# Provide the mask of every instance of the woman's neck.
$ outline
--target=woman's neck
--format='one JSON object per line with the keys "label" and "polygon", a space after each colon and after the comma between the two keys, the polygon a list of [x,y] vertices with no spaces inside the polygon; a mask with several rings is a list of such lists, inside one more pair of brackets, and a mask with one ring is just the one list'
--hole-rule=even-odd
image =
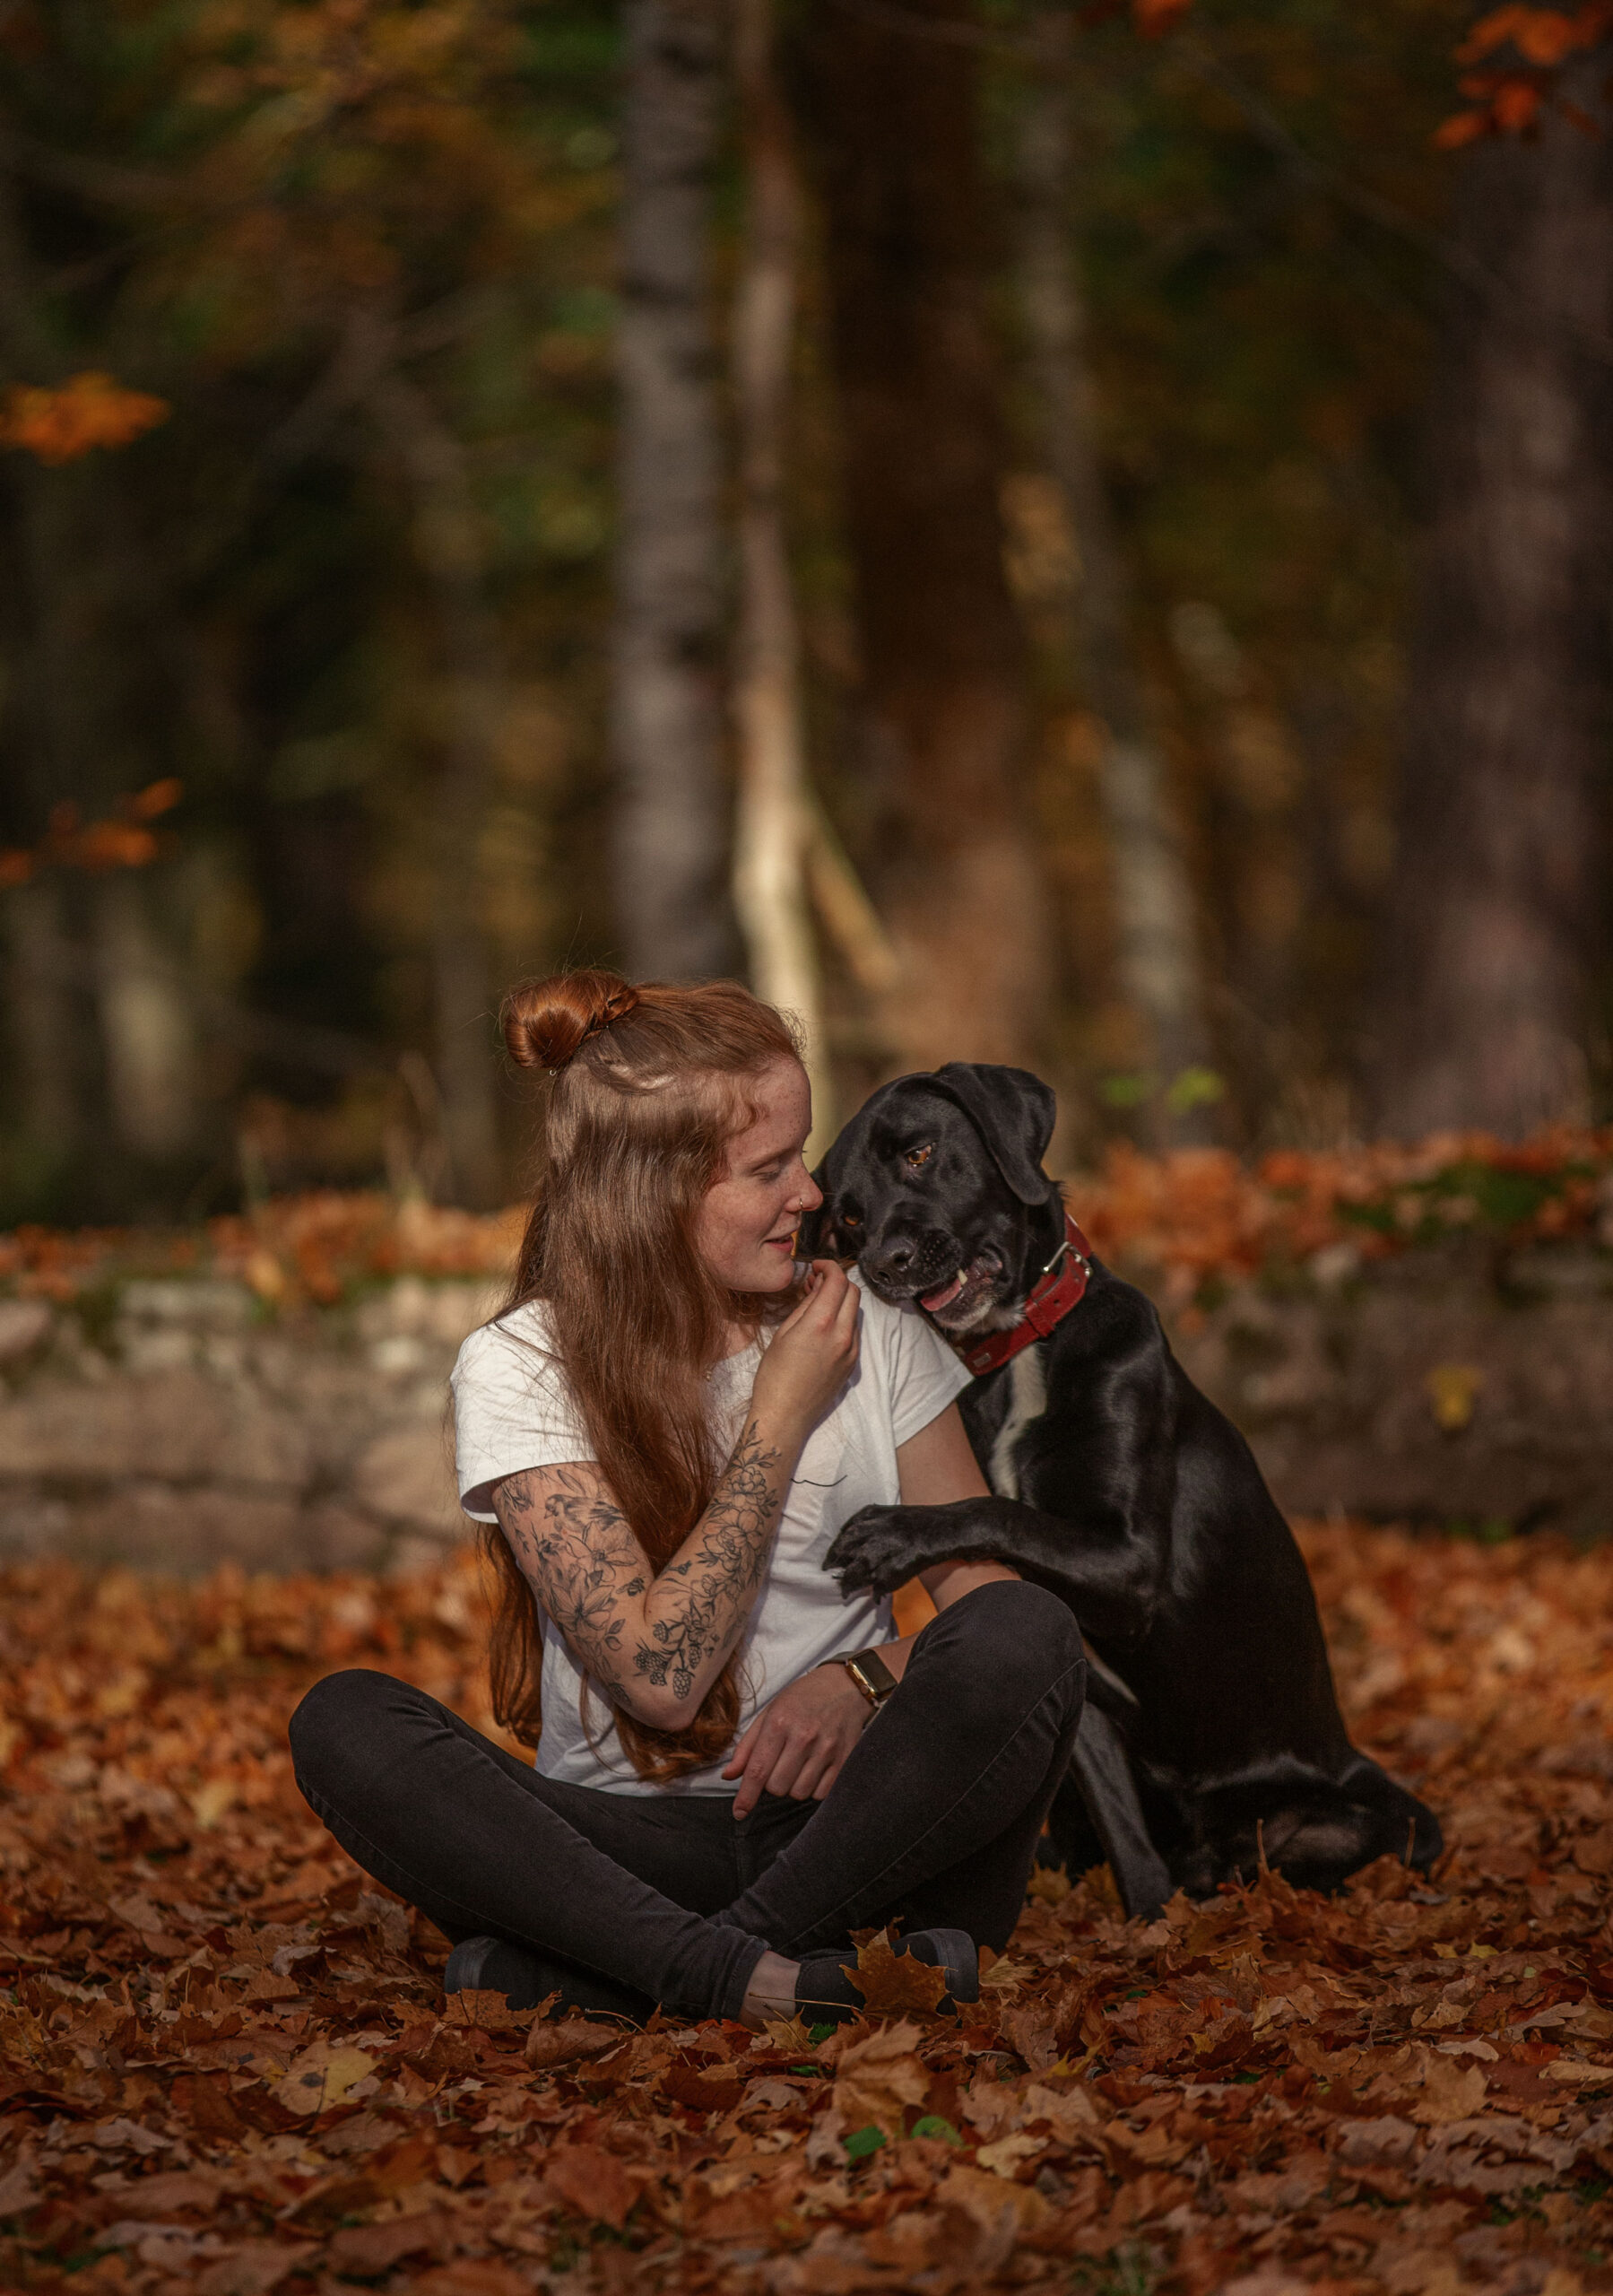
{"label": "woman's neck", "polygon": [[753,1295],[748,1300],[742,1295],[729,1294],[732,1304],[724,1323],[722,1348],[722,1360],[741,1353],[754,1344],[763,1330],[772,1328],[785,1318],[802,1296],[798,1286],[793,1285],[789,1291],[776,1294]]}
{"label": "woman's neck", "polygon": [[757,1335],[757,1326],[753,1321],[747,1322],[731,1318],[725,1323],[723,1345],[723,1361],[744,1352],[753,1343]]}

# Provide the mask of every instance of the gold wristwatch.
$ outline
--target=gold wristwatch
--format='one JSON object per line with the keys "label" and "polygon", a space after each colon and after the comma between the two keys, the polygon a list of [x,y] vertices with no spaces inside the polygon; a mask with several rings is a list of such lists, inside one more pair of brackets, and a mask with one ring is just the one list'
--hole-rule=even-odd
{"label": "gold wristwatch", "polygon": [[898,1687],[898,1681],[878,1650],[872,1648],[843,1657],[839,1661],[855,1685],[876,1711],[889,1699]]}

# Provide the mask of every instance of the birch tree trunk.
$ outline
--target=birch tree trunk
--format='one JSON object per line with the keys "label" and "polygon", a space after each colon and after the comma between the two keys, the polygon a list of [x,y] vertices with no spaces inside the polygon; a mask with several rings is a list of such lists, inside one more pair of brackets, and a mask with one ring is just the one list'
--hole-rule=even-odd
{"label": "birch tree trunk", "polygon": [[94,926],[98,999],[101,1018],[108,1102],[118,1140],[138,1156],[158,1163],[182,1154],[193,1144],[195,1112],[200,1098],[196,1032],[179,970],[155,928],[148,885],[143,880],[120,874],[96,887]]}
{"label": "birch tree trunk", "polygon": [[[1026,802],[1023,646],[1003,571],[998,492],[1003,465],[1000,366],[985,317],[987,194],[979,166],[978,50],[943,32],[971,19],[961,0],[916,0],[910,10],[886,13],[820,6],[802,13],[796,54],[825,206],[834,362],[845,447],[845,516],[857,590],[869,767],[881,806],[874,888],[899,961],[899,986],[880,1002],[880,1029],[896,1066],[918,1069],[958,1057],[1028,1064],[1037,1058],[1048,987],[1044,893]],[[927,19],[941,37],[917,37],[907,20]]]}
{"label": "birch tree trunk", "polygon": [[499,1201],[502,1176],[498,1128],[498,1068],[480,851],[494,787],[503,686],[497,638],[485,592],[484,552],[464,450],[420,388],[396,369],[388,369],[373,387],[372,405],[404,469],[413,500],[414,552],[436,595],[453,698],[447,752],[438,775],[433,819],[433,909],[429,939],[435,1011],[436,1068],[441,1096],[444,1134],[457,1195],[472,1206],[487,1207]]}
{"label": "birch tree trunk", "polygon": [[1406,1136],[1470,1125],[1511,1137],[1584,1109],[1587,981],[1598,931],[1613,679],[1608,622],[1613,579],[1613,143],[1600,83],[1609,67],[1606,49],[1571,81],[1567,91],[1600,119],[1599,135],[1548,114],[1537,141],[1490,141],[1461,159],[1453,228],[1464,248],[1502,283],[1499,293],[1453,289],[1428,421],[1430,509],[1409,669],[1409,700],[1399,829],[1377,1005],[1377,1116],[1383,1129]]}
{"label": "birch tree trunk", "polygon": [[720,121],[724,40],[719,0],[626,0],[627,75],[624,107],[621,306],[618,329],[620,535],[612,666],[611,748],[617,787],[614,843],[616,909],[623,961],[630,974],[687,978],[720,972],[728,961],[730,938],[721,886],[726,837],[719,678],[722,628],[718,435],[708,296],[712,176]]}
{"label": "birch tree trunk", "polygon": [[[1163,761],[1149,718],[1130,625],[1129,582],[1098,456],[1097,412],[1088,351],[1086,313],[1068,236],[1072,130],[1068,78],[1071,48],[1070,18],[1049,10],[1040,25],[1047,65],[1026,103],[1021,138],[1021,268],[1026,335],[1049,464],[1066,506],[1080,567],[1074,601],[1075,636],[1086,695],[1106,734],[1100,792],[1111,857],[1122,995],[1142,1022],[1149,1046],[1147,1061],[1165,1085],[1210,1064],[1192,888],[1169,813]],[[1178,1139],[1207,1137],[1210,1128],[1201,1109],[1160,1118],[1160,1128]]]}
{"label": "birch tree trunk", "polygon": [[783,500],[800,204],[788,124],[773,73],[773,0],[736,0],[735,62],[746,174],[747,215],[734,321],[733,357],[740,438],[740,628],[734,700],[738,776],[733,883],[735,905],[757,994],[798,1017],[805,1031],[814,1118],[813,1148],[827,1147],[837,1126],[824,1032],[820,961],[808,900],[807,857],[811,833],[799,680],[798,639]]}

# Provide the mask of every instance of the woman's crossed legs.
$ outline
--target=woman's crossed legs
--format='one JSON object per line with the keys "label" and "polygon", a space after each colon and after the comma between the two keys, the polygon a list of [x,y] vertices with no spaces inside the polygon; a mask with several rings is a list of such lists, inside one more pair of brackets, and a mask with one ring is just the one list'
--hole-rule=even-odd
{"label": "woman's crossed legs", "polygon": [[358,1865],[424,1912],[454,1941],[491,1934],[577,1973],[577,1997],[631,2011],[657,2000],[681,2014],[738,2016],[758,1963],[768,1951],[788,1957],[846,1943],[851,1929],[898,1918],[909,1929],[947,1926],[1002,1951],[1017,1920],[1040,1831],[1072,1749],[1086,1680],[1079,1633],[1066,1605],[1039,1587],[1007,1580],[979,1587],[939,1615],[917,1639],[899,1689],[869,1725],[822,1804],[767,1796],[748,1819],[734,1821],[731,1796],[624,1796],[552,1782],[493,1744],[424,1692],[377,1673],[352,1670],[317,1683],[291,1718],[291,1739],[298,1783],[311,1806]]}

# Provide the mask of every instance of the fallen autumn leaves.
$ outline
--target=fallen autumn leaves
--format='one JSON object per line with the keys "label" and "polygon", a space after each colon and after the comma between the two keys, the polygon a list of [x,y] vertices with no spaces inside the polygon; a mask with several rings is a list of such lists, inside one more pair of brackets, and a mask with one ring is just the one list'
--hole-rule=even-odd
{"label": "fallen autumn leaves", "polygon": [[1144,1926],[1122,1922],[1105,1878],[1040,1877],[1010,1951],[958,2024],[907,2001],[817,2046],[801,2027],[655,2026],[620,2038],[510,2014],[498,1996],[440,1997],[441,1940],[345,1863],[295,1796],[283,1749],[284,1717],[307,1683],[338,1664],[376,1664],[421,1682],[485,1727],[473,1565],[401,1581],[217,1579],[188,1590],[38,1567],[1,1575],[0,2044],[0,2284],[182,2296],[305,2296],[356,2284],[443,2296],[514,2296],[537,2286],[825,2292],[1061,2286],[1278,2296],[1288,2287],[1447,2296],[1466,2286],[1552,2296],[1613,2284],[1613,1942],[1607,1926],[1612,1552],[1577,1557],[1542,1539],[1493,1549],[1331,1526],[1305,1535],[1354,1729],[1440,1808],[1453,1848],[1432,1889],[1386,1861],[1331,1904],[1269,1882]]}

